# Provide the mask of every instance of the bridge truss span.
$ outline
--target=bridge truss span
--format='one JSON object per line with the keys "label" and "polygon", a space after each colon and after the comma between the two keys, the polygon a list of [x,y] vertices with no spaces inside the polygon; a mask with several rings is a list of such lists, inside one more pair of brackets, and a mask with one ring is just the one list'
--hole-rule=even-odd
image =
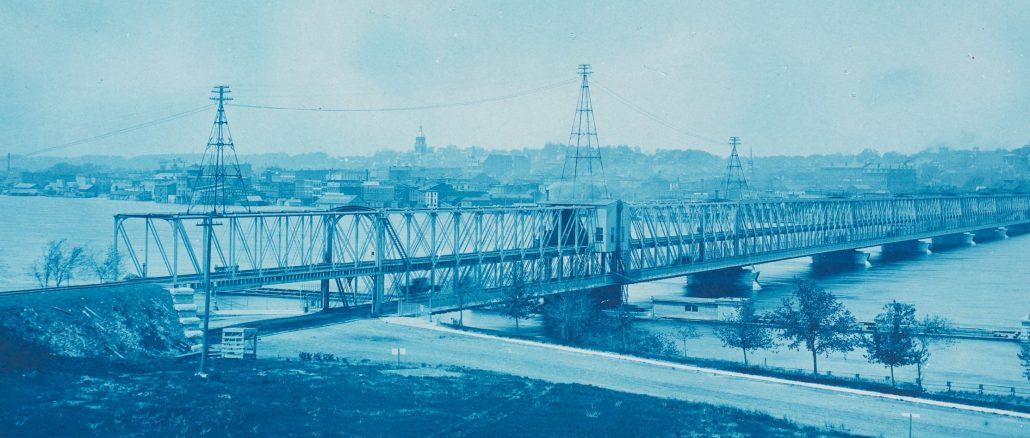
{"label": "bridge truss span", "polygon": [[[232,212],[214,215],[212,286],[219,291],[289,283],[317,283],[324,306],[350,305],[370,301],[376,306],[390,300],[412,303],[488,302],[518,282],[541,294],[626,284],[752,264],[1030,222],[1030,196],[967,196],[858,199],[773,199],[720,202],[609,203],[481,208],[387,210],[356,209],[328,211]],[[141,278],[174,285],[202,286],[202,247],[204,214],[122,214],[115,217],[115,243]]]}
{"label": "bridge truss span", "polygon": [[[394,298],[415,301],[437,295],[452,295],[458,290],[495,290],[509,286],[517,275],[526,285],[569,285],[601,281],[611,270],[610,256],[595,247],[594,233],[598,216],[592,206],[534,206],[528,207],[460,209],[315,211],[235,213],[217,214],[212,238],[213,282],[215,289],[235,289],[265,285],[319,281],[324,293],[333,284],[337,289],[332,299],[344,305],[371,299],[378,302]],[[115,217],[115,243],[128,257],[137,275],[178,285],[202,286],[202,247],[204,214],[122,214]]]}
{"label": "bridge truss span", "polygon": [[788,200],[777,199],[711,203],[666,203],[632,204],[628,205],[629,241],[627,259],[627,276],[636,281],[672,277],[699,271],[761,263],[839,250],[854,249],[949,234],[1030,222],[1030,196],[968,196],[964,197],[932,197],[853,199]]}

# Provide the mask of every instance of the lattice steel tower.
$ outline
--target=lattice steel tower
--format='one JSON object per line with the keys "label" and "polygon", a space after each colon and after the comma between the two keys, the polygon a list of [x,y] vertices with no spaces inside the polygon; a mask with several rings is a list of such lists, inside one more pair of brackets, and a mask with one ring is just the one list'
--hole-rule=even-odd
{"label": "lattice steel tower", "polygon": [[[224,109],[225,102],[233,100],[228,94],[232,92],[227,85],[218,85],[213,88],[211,100],[217,102],[217,111],[198,173],[192,188],[191,201],[188,212],[198,205],[210,206],[208,212],[214,214],[225,213],[229,206],[240,200],[249,212],[249,207],[245,197],[245,185]],[[226,148],[231,154],[231,164],[227,159]]]}
{"label": "lattice steel tower", "polygon": [[723,183],[723,197],[730,199],[741,199],[746,195],[749,189],[748,185],[738,152],[738,147],[740,143],[740,137],[730,137],[731,153],[727,165],[726,174]]}
{"label": "lattice steel tower", "polygon": [[578,71],[582,78],[579,100],[569,139],[558,196],[560,201],[595,201],[601,199],[609,199],[609,195],[599,145],[589,89],[590,64],[581,64]]}

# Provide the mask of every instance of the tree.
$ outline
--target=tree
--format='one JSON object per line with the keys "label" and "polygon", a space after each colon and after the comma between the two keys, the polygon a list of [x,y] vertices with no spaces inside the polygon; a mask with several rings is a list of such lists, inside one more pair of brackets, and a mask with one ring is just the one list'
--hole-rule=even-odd
{"label": "tree", "polygon": [[695,326],[691,325],[684,325],[676,330],[676,337],[683,342],[683,356],[687,356],[687,344],[689,340],[694,339],[700,338],[702,336]]}
{"label": "tree", "polygon": [[865,356],[869,362],[883,364],[889,368],[892,386],[896,386],[894,368],[914,364],[916,360],[917,343],[915,338],[917,326],[914,306],[893,301],[883,307],[883,311],[874,318],[875,324],[871,333],[865,337],[863,342],[867,352]]}
{"label": "tree", "polygon": [[463,327],[463,315],[467,301],[473,294],[481,289],[481,284],[477,281],[465,279],[454,290],[455,295],[458,300],[458,306],[459,316],[458,325]]}
{"label": "tree", "polygon": [[72,279],[75,273],[82,269],[86,260],[84,248],[76,246],[68,248],[65,239],[51,241],[47,244],[44,254],[32,265],[32,273],[41,287],[49,287],[52,281],[55,287],[59,287]]}
{"label": "tree", "polygon": [[504,315],[515,320],[516,330],[516,334],[520,333],[519,321],[529,316],[537,304],[537,299],[531,292],[525,280],[525,273],[520,265],[516,265],[512,274],[512,283],[510,287],[504,289],[500,303]]}
{"label": "tree", "polygon": [[744,302],[735,314],[724,318],[724,324],[716,328],[715,332],[725,347],[739,348],[743,351],[744,365],[749,367],[748,352],[775,347],[772,330],[761,324],[755,310],[753,302],[749,300]]}
{"label": "tree", "polygon": [[87,261],[88,266],[101,283],[113,281],[117,281],[121,277],[122,271],[122,260],[121,255],[113,244],[108,246],[103,260],[100,260],[97,254],[91,255]]}
{"label": "tree", "polygon": [[624,303],[620,303],[612,316],[606,319],[610,328],[618,338],[622,350],[625,351],[629,350],[630,344],[630,339],[633,335],[633,324],[634,318],[633,314],[629,311]]}
{"label": "tree", "polygon": [[1030,382],[1030,341],[1024,340],[1021,344],[1021,349],[1018,356],[1024,369],[1024,375]]}
{"label": "tree", "polygon": [[569,292],[549,297],[543,308],[544,315],[549,325],[553,328],[558,339],[562,342],[568,342],[581,337],[595,313],[596,309],[590,296],[586,292],[578,291],[576,292]]}
{"label": "tree", "polygon": [[944,345],[954,344],[955,340],[944,336],[953,329],[951,322],[942,317],[934,315],[925,315],[923,319],[919,320],[916,330],[915,338],[916,342],[915,357],[915,364],[917,367],[917,384],[921,390],[923,387],[923,371],[931,355],[930,351],[930,347],[937,344]]}
{"label": "tree", "polygon": [[792,295],[784,299],[780,308],[773,313],[773,321],[781,328],[780,337],[787,342],[788,349],[798,350],[802,346],[812,353],[813,375],[818,375],[817,356],[835,351],[845,353],[853,350],[856,343],[855,336],[850,333],[855,320],[851,313],[830,293],[807,280],[796,280]]}

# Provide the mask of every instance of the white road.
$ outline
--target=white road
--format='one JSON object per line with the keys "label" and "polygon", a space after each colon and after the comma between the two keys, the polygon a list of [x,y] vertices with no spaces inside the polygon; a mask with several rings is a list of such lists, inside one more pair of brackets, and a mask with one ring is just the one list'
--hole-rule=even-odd
{"label": "white road", "polygon": [[847,391],[787,383],[776,379],[758,378],[655,361],[629,359],[612,354],[586,351],[525,341],[514,341],[450,331],[421,321],[397,318],[385,320],[366,320],[264,337],[260,340],[259,351],[263,356],[295,357],[298,352],[327,352],[354,360],[392,361],[391,348],[402,347],[407,351],[404,362],[449,365],[488,370],[559,383],[578,383],[631,393],[710,403],[760,411],[804,424],[842,426],[851,432],[868,435],[908,436],[908,421],[901,412],[916,414],[913,436],[1017,437],[1030,435],[1030,415],[983,412],[979,407],[965,409],[882,397],[857,391]]}

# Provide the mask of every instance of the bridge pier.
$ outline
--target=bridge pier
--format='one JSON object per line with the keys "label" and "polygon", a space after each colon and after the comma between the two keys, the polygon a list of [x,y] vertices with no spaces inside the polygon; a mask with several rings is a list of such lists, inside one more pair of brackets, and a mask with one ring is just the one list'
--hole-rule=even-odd
{"label": "bridge pier", "polygon": [[605,309],[618,307],[623,301],[623,291],[621,285],[610,285],[589,289],[588,292],[592,299],[597,303],[599,308]]}
{"label": "bridge pier", "polygon": [[321,280],[320,285],[321,301],[322,299],[321,311],[329,310],[330,300],[330,282],[329,278],[324,280]]}
{"label": "bridge pier", "polygon": [[1004,239],[1007,237],[1005,227],[998,227],[974,231],[974,241],[978,243],[986,242]]}
{"label": "bridge pier", "polygon": [[760,272],[748,267],[734,267],[709,271],[699,272],[688,276],[687,286],[690,291],[705,296],[721,296],[738,294],[742,291],[751,291],[754,287]]}
{"label": "bridge pier", "polygon": [[1007,227],[1007,235],[1012,236],[1026,234],[1030,233],[1030,223],[1019,224],[1011,225]]}
{"label": "bridge pier", "polygon": [[847,269],[867,266],[869,254],[858,250],[843,250],[824,253],[814,254],[812,257],[812,263],[814,269],[821,270],[830,270]]}
{"label": "bridge pier", "polygon": [[904,258],[928,254],[929,243],[921,240],[910,240],[908,241],[897,242],[882,245],[881,253],[881,257],[889,259]]}
{"label": "bridge pier", "polygon": [[931,251],[938,251],[953,248],[969,246],[974,243],[974,235],[971,233],[965,232],[967,233],[958,233],[939,236],[936,236],[931,239]]}

